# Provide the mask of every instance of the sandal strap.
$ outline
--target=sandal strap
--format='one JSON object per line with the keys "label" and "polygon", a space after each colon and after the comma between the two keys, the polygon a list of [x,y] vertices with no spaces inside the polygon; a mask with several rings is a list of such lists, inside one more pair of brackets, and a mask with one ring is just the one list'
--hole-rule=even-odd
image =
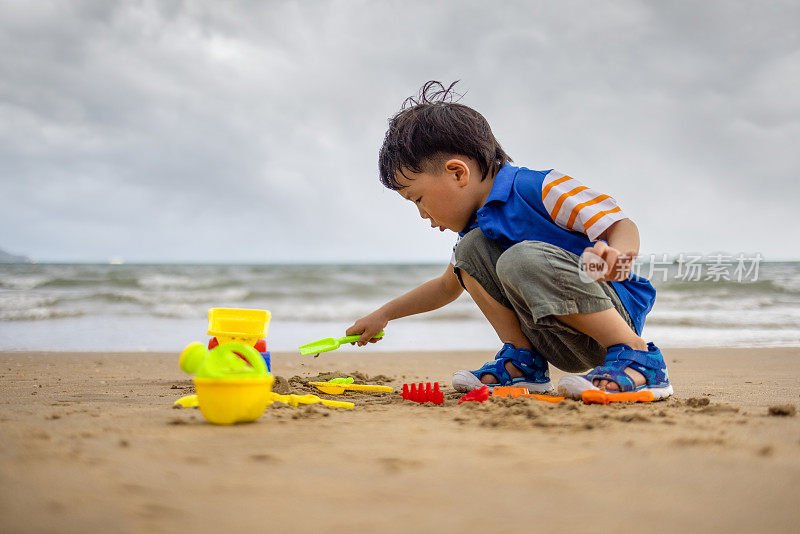
{"label": "sandal strap", "polygon": [[[623,368],[632,366],[626,362],[634,362],[650,369],[660,369],[664,368],[664,362],[659,350],[657,357],[650,354],[651,350],[645,351],[635,350],[624,344],[620,344],[609,347],[605,360],[605,366],[613,363],[614,367],[619,367],[625,362]],[[648,349],[656,347],[652,343],[648,343]]]}
{"label": "sandal strap", "polygon": [[[604,364],[591,370],[584,376],[590,381],[596,378],[615,382],[621,392],[633,391],[645,387],[660,387],[664,384],[669,385],[668,376],[662,354],[658,348],[652,343],[648,343],[648,351],[635,350],[624,344],[619,344],[609,347]],[[627,368],[630,368],[639,372],[645,377],[645,385],[637,387],[633,379],[623,371]]]}
{"label": "sandal strap", "polygon": [[495,357],[495,360],[503,360],[504,365],[507,360],[513,361],[515,365],[526,374],[545,373],[549,373],[549,368],[546,360],[539,353],[532,350],[524,349],[518,349],[509,343],[505,343]]}
{"label": "sandal strap", "polygon": [[493,361],[485,363],[480,369],[471,372],[479,379],[485,374],[491,374],[502,384],[511,383],[512,379],[504,364],[509,360],[527,376],[534,375],[546,381],[549,377],[549,368],[546,360],[537,352],[525,349],[518,349],[509,343],[505,343],[501,349],[496,355]]}
{"label": "sandal strap", "polygon": [[634,380],[629,375],[624,372],[624,369],[604,365],[596,368],[587,373],[586,378],[591,382],[594,378],[608,380],[614,382],[618,385],[620,392],[626,392],[633,391],[636,387]]}
{"label": "sandal strap", "polygon": [[498,381],[500,383],[505,383],[511,380],[511,378],[504,364],[507,358],[501,360],[497,359],[486,363],[480,368],[470,372],[480,380],[485,374],[493,375]]}

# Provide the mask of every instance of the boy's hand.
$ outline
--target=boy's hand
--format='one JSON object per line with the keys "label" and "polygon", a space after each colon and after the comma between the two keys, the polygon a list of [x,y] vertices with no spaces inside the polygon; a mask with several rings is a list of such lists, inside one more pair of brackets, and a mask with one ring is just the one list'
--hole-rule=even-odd
{"label": "boy's hand", "polygon": [[374,339],[372,338],[387,326],[388,320],[381,314],[376,311],[358,320],[346,330],[346,335],[349,336],[358,334],[362,334],[359,340],[355,344],[362,347],[368,343],[377,343],[381,338]]}
{"label": "boy's hand", "polygon": [[591,247],[586,248],[581,257],[581,265],[584,273],[591,279],[597,281],[620,281],[625,280],[629,277],[632,266],[637,254],[632,251],[623,252],[610,246],[602,241],[598,241]]}

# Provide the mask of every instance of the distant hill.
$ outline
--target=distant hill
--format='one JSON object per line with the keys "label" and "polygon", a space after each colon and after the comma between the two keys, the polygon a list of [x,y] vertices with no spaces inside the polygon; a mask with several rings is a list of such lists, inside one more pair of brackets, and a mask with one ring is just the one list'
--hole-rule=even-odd
{"label": "distant hill", "polygon": [[24,256],[16,255],[11,254],[1,249],[0,250],[0,263],[30,263],[33,261],[29,258]]}

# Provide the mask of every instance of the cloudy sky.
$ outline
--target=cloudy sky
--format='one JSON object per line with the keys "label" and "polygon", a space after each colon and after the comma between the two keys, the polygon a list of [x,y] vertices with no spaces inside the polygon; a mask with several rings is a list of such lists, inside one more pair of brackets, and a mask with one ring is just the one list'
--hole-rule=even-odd
{"label": "cloudy sky", "polygon": [[42,260],[103,262],[114,256],[130,261],[335,262],[449,261],[454,235],[431,230],[412,205],[377,183],[376,157],[389,116],[428,79],[459,80],[464,102],[482,112],[516,163],[535,169],[557,168],[616,198],[641,230],[643,253],[761,253],[772,259],[800,259],[796,220],[800,187],[800,1],[668,1],[380,2],[56,1],[0,0],[0,248]]}

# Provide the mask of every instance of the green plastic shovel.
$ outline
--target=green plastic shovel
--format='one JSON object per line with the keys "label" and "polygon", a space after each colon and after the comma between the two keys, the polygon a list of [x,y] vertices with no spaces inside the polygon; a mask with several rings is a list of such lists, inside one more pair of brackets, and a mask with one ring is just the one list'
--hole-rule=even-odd
{"label": "green plastic shovel", "polygon": [[[335,350],[339,348],[341,344],[351,343],[356,341],[362,336],[360,334],[337,338],[327,338],[303,345],[297,348],[303,356]],[[381,331],[372,338],[373,339],[383,338],[385,332]]]}

